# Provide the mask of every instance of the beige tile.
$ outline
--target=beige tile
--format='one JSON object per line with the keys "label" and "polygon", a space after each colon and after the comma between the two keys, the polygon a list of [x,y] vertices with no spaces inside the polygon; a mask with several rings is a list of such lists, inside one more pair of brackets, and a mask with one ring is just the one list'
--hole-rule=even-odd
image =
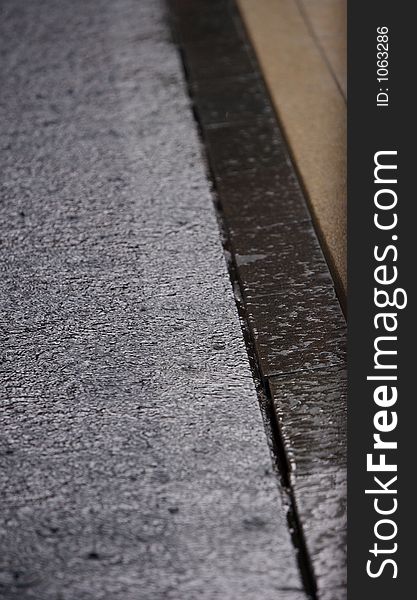
{"label": "beige tile", "polygon": [[347,9],[346,0],[296,0],[299,4],[300,9],[307,20],[308,24],[332,71],[345,97],[347,96],[347,37],[346,33],[347,17]]}

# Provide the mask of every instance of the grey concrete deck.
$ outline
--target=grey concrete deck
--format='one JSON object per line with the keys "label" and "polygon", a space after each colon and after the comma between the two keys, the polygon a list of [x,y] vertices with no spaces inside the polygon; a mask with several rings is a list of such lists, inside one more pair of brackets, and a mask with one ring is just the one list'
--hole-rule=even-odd
{"label": "grey concrete deck", "polygon": [[215,220],[211,193],[176,49],[171,42],[162,0],[38,0],[4,0],[1,5],[0,36],[2,49],[1,122],[1,329],[3,333],[0,452],[2,485],[0,597],[6,600],[194,600],[303,600],[304,595],[260,413]]}

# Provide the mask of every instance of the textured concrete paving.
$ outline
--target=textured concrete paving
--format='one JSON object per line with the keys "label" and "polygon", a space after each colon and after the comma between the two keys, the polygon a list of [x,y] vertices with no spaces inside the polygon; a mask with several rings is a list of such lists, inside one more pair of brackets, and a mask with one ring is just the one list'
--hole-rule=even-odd
{"label": "textured concrete paving", "polygon": [[9,600],[187,600],[200,599],[303,600],[304,595],[269,452],[214,217],[210,190],[176,51],[170,40],[163,4],[158,0],[38,0],[4,0],[1,5],[2,84],[0,95],[1,123],[1,263],[2,397],[0,452],[2,485],[0,597]]}

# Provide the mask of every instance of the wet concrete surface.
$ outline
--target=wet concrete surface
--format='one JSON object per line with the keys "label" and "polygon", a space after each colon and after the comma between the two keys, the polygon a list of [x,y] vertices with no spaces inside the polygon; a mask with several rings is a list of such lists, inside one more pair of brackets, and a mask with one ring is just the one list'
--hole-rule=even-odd
{"label": "wet concrete surface", "polygon": [[276,476],[271,461],[213,209],[213,199],[177,53],[171,41],[163,2],[152,0],[40,1],[6,0],[1,5],[1,36],[4,85],[1,89],[1,211],[3,378],[0,449],[2,473],[0,596],[8,600],[105,600],[261,599],[300,600],[305,597]]}
{"label": "wet concrete surface", "polygon": [[[248,171],[221,177],[216,180],[217,192],[222,211],[229,230],[236,229],[243,232],[268,230],[272,225],[310,222],[310,215],[301,193],[300,187],[290,162],[283,157],[283,160],[276,164],[270,169],[263,169],[261,178],[257,171]],[[277,189],[281,191],[277,195]]]}
{"label": "wet concrete surface", "polygon": [[243,295],[246,301],[248,320],[252,329],[262,371],[265,376],[335,364],[344,359],[346,325],[335,294],[331,277],[310,222],[297,223],[291,222],[245,230],[235,223],[230,227],[231,244],[237,264]]}
{"label": "wet concrete surface", "polygon": [[275,402],[275,408],[283,440],[287,448],[287,455],[291,469],[298,474],[304,475],[323,472],[327,467],[345,467],[347,461],[346,450],[346,370],[338,367],[320,369],[316,371],[270,378],[269,383]]}
{"label": "wet concrete surface", "polygon": [[345,368],[336,367],[320,369],[311,373],[306,372],[280,377],[272,377],[269,382],[279,426],[289,465],[289,475],[308,548],[314,567],[320,599],[326,597],[341,600],[346,598],[346,465],[347,384]]}
{"label": "wet concrete surface", "polygon": [[279,163],[282,156],[282,138],[274,123],[267,120],[265,122],[241,124],[212,128],[206,130],[207,145],[214,173],[220,177],[234,173],[239,173],[255,169],[270,168]]}
{"label": "wet concrete surface", "polygon": [[[271,107],[266,97],[262,84],[257,76],[251,75],[243,75],[223,80],[217,78],[215,82],[200,80],[192,89],[194,100],[199,108],[199,115],[204,125],[224,123],[237,123],[248,119],[269,117],[273,114]],[[233,106],[233,111],[230,111],[230,106]]]}
{"label": "wet concrete surface", "polygon": [[346,521],[347,509],[346,505],[347,487],[346,469],[336,467],[326,469],[319,473],[304,476],[295,474],[291,474],[291,482],[295,494],[298,512],[303,525],[303,530],[310,558],[312,562],[318,590],[317,595],[318,599],[327,598],[334,600],[346,600],[347,596],[346,547]]}

